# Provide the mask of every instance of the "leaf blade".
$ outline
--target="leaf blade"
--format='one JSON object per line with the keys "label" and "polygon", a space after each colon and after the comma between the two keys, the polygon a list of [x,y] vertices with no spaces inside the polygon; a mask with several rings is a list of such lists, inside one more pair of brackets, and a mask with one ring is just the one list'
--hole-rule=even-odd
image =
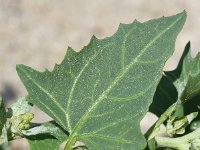
{"label": "leaf blade", "polygon": [[[176,36],[181,29],[185,21],[186,16],[185,12],[175,16],[153,20],[143,23],[135,22],[128,25],[121,25],[114,36],[101,40],[92,37],[90,44],[85,47],[78,54],[68,49],[66,56],[62,63],[56,66],[52,72],[47,71],[43,73],[34,70],[24,66],[17,66],[18,74],[25,85],[29,93],[29,101],[35,104],[47,113],[53,118],[64,128],[70,132],[68,144],[68,149],[77,140],[81,140],[86,143],[87,147],[94,149],[95,145],[103,149],[110,145],[114,148],[129,149],[143,149],[145,146],[145,140],[141,133],[139,125],[142,118],[146,113],[150,104],[157,85],[162,75],[162,69],[166,60],[172,53]],[[64,113],[49,95],[42,89],[47,89],[48,92],[54,95],[55,99],[63,109],[67,109]],[[32,81],[36,80],[39,86]],[[46,102],[44,106],[41,101],[41,100]]]}

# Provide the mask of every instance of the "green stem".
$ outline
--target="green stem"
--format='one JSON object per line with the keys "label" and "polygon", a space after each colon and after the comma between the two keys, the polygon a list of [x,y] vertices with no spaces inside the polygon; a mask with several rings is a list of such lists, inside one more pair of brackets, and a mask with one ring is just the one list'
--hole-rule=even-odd
{"label": "green stem", "polygon": [[69,139],[66,144],[64,150],[71,150],[75,140],[74,138],[69,138]]}
{"label": "green stem", "polygon": [[156,136],[158,132],[159,134],[159,130],[161,123],[162,125],[164,121],[167,120],[170,115],[174,112],[176,105],[176,103],[175,103],[171,105],[159,118],[151,128],[147,131],[145,135],[148,140],[153,139],[151,138],[155,137],[155,134]]}
{"label": "green stem", "polygon": [[188,150],[192,148],[193,147],[195,148],[193,149],[199,150],[200,148],[200,128],[198,128],[198,129],[184,136],[176,138],[162,137],[157,137],[156,135],[155,140],[156,142],[158,147],[164,147],[173,148],[179,150]]}
{"label": "green stem", "polygon": [[156,141],[158,147],[172,148],[178,150],[189,150],[189,149],[190,145],[189,147],[188,143],[183,143],[178,139],[173,138],[161,137],[155,137],[155,141]]}

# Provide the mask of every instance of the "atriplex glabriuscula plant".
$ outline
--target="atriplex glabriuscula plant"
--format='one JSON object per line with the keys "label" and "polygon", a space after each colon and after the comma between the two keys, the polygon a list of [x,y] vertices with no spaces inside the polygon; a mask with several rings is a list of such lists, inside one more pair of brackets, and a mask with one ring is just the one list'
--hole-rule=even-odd
{"label": "atriplex glabriuscula plant", "polygon": [[[132,24],[120,24],[118,31],[113,36],[103,39],[97,39],[94,35],[91,39],[90,43],[79,52],[75,52],[72,48],[68,48],[66,55],[61,64],[56,64],[53,71],[40,72],[23,65],[17,65],[17,71],[20,78],[28,91],[28,95],[21,98],[9,108],[5,109],[2,98],[0,101],[0,133],[1,137],[0,141],[1,149],[9,149],[8,142],[17,138],[27,138],[31,150],[55,150],[60,149],[60,145],[65,142],[64,150],[69,150],[74,149],[83,150],[87,149],[92,150],[140,150],[147,149],[154,150],[158,148],[169,148],[181,150],[200,149],[200,130],[199,126],[200,118],[198,114],[200,101],[200,56],[199,54],[193,59],[190,54],[190,42],[186,46],[184,52],[176,69],[172,71],[163,72],[163,68],[166,61],[173,53],[176,38],[183,26],[186,18],[186,11],[170,17],[163,17],[142,23],[135,20]],[[148,111],[152,112],[158,116],[157,122],[143,135],[140,129],[140,122]],[[52,121],[39,124],[31,122],[34,117],[30,110],[34,104],[38,107],[52,118]],[[164,124],[166,129],[159,129]]]}

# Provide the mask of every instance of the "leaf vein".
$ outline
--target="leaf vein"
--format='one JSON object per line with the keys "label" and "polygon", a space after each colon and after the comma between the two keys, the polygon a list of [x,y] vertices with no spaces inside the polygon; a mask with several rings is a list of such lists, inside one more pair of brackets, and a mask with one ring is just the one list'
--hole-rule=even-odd
{"label": "leaf vein", "polygon": [[[126,44],[127,38],[129,37],[130,33],[131,33],[135,30],[133,29],[136,29],[136,26],[134,26],[129,32],[125,34],[124,39],[122,43],[122,48],[121,46],[122,54],[121,61],[122,67],[123,70],[125,66],[125,59],[123,58],[125,58]],[[123,30],[123,26],[121,26],[123,31],[125,30]],[[124,32],[124,33],[125,33],[126,32]]]}
{"label": "leaf vein", "polygon": [[125,75],[129,70],[132,67],[136,64],[139,59],[152,44],[158,40],[156,39],[158,39],[170,29],[181,19],[183,18],[181,17],[180,17],[177,19],[171,24],[156,36],[142,49],[140,54],[136,57],[135,57],[131,63],[124,68],[111,84],[99,97],[93,105],[87,109],[87,110],[80,119],[77,123],[72,133],[69,138],[74,138],[79,130],[80,130],[82,126],[86,121],[87,120],[89,115],[101,102],[103,100],[107,97],[107,95],[111,90]]}
{"label": "leaf vein", "polygon": [[21,69],[22,73],[23,71],[24,73],[31,82],[32,80],[32,83],[36,85],[39,89],[45,93],[54,103],[64,114],[65,112],[65,111],[62,107],[57,101],[56,98],[55,99],[53,95],[52,95],[38,83],[28,74],[25,70]]}
{"label": "leaf vein", "polygon": [[90,63],[104,50],[111,45],[115,44],[113,43],[109,43],[106,45],[96,53],[88,60],[79,73],[75,78],[70,92],[68,101],[67,105],[66,114],[66,118],[69,131],[70,134],[71,132],[71,123],[70,119],[71,121],[70,116],[70,106],[72,102],[73,98],[73,94],[77,84],[81,76]]}

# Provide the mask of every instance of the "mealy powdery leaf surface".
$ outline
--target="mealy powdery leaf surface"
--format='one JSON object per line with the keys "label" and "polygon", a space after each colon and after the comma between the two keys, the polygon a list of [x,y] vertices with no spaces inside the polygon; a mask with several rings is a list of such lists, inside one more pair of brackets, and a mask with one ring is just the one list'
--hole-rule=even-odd
{"label": "mealy powdery leaf surface", "polygon": [[93,36],[89,44],[83,48],[80,52],[76,52],[69,48],[64,59],[61,64],[55,66],[52,72],[48,71],[42,72],[37,71],[29,67],[22,65],[17,65],[17,71],[29,94],[28,101],[36,105],[50,116],[70,134],[65,149],[70,149],[76,141],[81,141],[86,144],[88,149],[106,149],[123,150],[135,149],[137,150],[144,149],[146,143],[145,139],[140,130],[140,122],[146,113],[151,102],[158,83],[162,76],[162,71],[164,64],[173,52],[176,38],[182,27],[185,21],[186,13],[185,12],[169,17],[163,17],[142,23],[135,21],[130,24],[121,24],[118,30],[113,36],[100,40]]}
{"label": "mealy powdery leaf surface", "polygon": [[30,112],[31,108],[31,107],[28,103],[26,99],[26,97],[23,97],[19,98],[14,104],[13,103],[9,109],[8,107],[8,115],[11,116],[16,116]]}

